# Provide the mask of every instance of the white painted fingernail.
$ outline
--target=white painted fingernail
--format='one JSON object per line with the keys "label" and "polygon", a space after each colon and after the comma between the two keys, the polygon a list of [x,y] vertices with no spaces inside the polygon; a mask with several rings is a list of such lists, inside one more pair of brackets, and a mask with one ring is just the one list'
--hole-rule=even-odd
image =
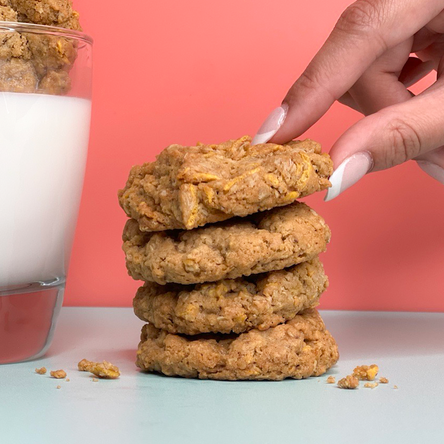
{"label": "white painted fingernail", "polygon": [[365,174],[369,172],[373,165],[373,160],[371,154],[368,152],[359,152],[345,159],[333,173],[330,179],[332,186],[328,189],[327,194],[324,200],[329,201],[335,198],[344,191],[359,181]]}
{"label": "white painted fingernail", "polygon": [[255,136],[252,141],[252,145],[268,142],[277,132],[284,122],[287,114],[288,109],[288,105],[284,103],[280,107],[276,108],[271,112],[262,125]]}
{"label": "white painted fingernail", "polygon": [[444,169],[442,168],[438,165],[428,161],[419,160],[421,161],[417,161],[418,166],[425,172],[433,178],[440,182],[440,183],[444,185]]}

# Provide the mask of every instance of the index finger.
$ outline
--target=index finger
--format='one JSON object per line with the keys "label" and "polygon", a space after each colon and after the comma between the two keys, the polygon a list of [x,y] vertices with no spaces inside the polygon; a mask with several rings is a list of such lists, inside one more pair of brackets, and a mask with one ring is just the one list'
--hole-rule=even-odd
{"label": "index finger", "polygon": [[388,49],[397,45],[413,35],[423,27],[443,9],[444,0],[381,0],[358,0],[344,11],[332,32],[322,47],[299,78],[290,89],[283,101],[288,107],[285,119],[280,128],[272,138],[272,142],[281,143],[286,142],[302,134],[324,114],[334,102],[347,92],[373,62]]}

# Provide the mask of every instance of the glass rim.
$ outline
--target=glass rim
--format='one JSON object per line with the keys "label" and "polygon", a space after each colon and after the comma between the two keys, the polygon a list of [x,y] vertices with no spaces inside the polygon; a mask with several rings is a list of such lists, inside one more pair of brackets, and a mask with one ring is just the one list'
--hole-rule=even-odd
{"label": "glass rim", "polygon": [[74,38],[78,40],[81,40],[91,45],[93,44],[93,40],[91,36],[82,32],[60,27],[36,24],[30,23],[20,22],[16,22],[0,21],[0,30],[12,32],[13,31],[34,33],[37,34],[45,34],[64,37],[70,38]]}

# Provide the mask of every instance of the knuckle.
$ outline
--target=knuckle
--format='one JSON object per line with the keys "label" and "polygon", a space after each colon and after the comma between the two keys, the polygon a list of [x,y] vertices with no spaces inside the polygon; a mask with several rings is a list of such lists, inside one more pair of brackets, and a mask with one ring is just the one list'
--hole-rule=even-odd
{"label": "knuckle", "polygon": [[389,166],[393,166],[414,158],[420,154],[422,144],[420,135],[416,129],[409,123],[404,120],[398,118],[391,121],[388,126],[390,148],[387,154],[388,158],[386,159]]}
{"label": "knuckle", "polygon": [[374,0],[358,0],[344,10],[337,23],[336,28],[337,28],[348,33],[362,34],[366,34],[373,30],[378,29],[382,19],[382,14],[378,5]]}
{"label": "knuckle", "polygon": [[297,82],[298,88],[300,88],[311,91],[315,91],[322,92],[323,95],[328,94],[333,101],[337,99],[326,85],[325,81],[323,81],[319,73],[323,71],[319,69],[310,69],[312,70],[307,70],[302,73]]}

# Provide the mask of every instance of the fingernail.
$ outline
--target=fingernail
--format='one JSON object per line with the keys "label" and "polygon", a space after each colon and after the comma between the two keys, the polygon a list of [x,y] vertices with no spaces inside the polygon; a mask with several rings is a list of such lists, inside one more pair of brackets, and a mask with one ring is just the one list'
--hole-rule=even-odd
{"label": "fingernail", "polygon": [[268,142],[277,132],[284,122],[287,114],[288,109],[288,105],[285,103],[280,106],[281,107],[276,108],[271,112],[262,125],[255,136],[252,141],[252,145]]}
{"label": "fingernail", "polygon": [[369,152],[359,152],[345,159],[332,174],[330,181],[332,185],[328,190],[324,200],[329,201],[335,198],[344,191],[359,181],[365,174],[369,172],[373,165],[373,159]]}
{"label": "fingernail", "polygon": [[433,178],[440,182],[440,183],[444,185],[444,169],[442,168],[438,165],[428,161],[426,161],[420,160],[422,161],[417,161],[418,166],[425,172]]}

